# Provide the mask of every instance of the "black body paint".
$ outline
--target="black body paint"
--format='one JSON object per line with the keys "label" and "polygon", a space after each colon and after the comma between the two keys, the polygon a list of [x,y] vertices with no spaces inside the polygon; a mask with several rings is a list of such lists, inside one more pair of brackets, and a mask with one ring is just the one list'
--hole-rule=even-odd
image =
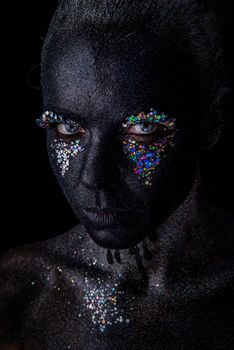
{"label": "black body paint", "polygon": [[[219,43],[212,15],[192,0],[180,1],[91,1],[61,0],[51,24],[42,54],[42,76],[44,111],[51,111],[75,118],[87,132],[78,138],[82,151],[69,158],[69,166],[62,172],[57,157],[61,149],[55,146],[60,142],[69,142],[68,152],[73,141],[57,140],[54,130],[48,128],[48,152],[52,168],[68,201],[82,224],[65,234],[44,242],[22,247],[5,253],[0,259],[0,348],[8,350],[10,344],[16,343],[20,350],[106,349],[110,350],[215,349],[224,350],[232,348],[234,330],[232,305],[233,301],[233,238],[234,226],[231,218],[199,197],[199,157],[202,152],[217,142],[221,129],[223,97],[228,91]],[[123,135],[119,127],[124,117],[143,111],[147,113],[151,107],[164,111],[176,118],[175,144],[161,161],[149,187],[140,181],[123,149]],[[96,214],[88,215],[85,208],[104,209],[115,212],[115,222],[111,224],[111,214],[105,214],[106,219],[94,220]]]}

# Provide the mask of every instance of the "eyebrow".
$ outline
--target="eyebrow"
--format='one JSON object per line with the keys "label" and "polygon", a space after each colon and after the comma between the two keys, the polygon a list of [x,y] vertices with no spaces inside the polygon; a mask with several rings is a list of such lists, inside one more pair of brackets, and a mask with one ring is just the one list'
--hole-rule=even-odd
{"label": "eyebrow", "polygon": [[59,113],[62,115],[63,115],[64,119],[70,118],[71,119],[75,120],[75,121],[80,123],[80,122],[85,120],[85,118],[80,115],[76,113],[64,110],[61,110],[63,111]]}
{"label": "eyebrow", "polygon": [[164,113],[165,112],[157,112],[157,110],[153,108],[151,108],[150,107],[149,112],[146,113],[143,111],[136,113],[134,113],[128,116],[125,116],[122,120],[122,125],[127,123],[129,125],[134,124],[140,121],[145,120],[149,121],[158,120],[158,122],[163,121],[169,116]]}
{"label": "eyebrow", "polygon": [[[152,108],[144,109],[148,112],[144,112],[141,108],[137,112],[131,113],[122,117],[118,122],[119,126],[126,127],[130,125],[136,124],[142,121],[142,120],[153,121],[158,120],[156,121],[161,122],[165,121],[165,118],[168,118],[168,114],[166,114],[163,112],[158,112],[155,108],[151,107]],[[64,119],[64,120],[68,119],[72,119],[73,120],[78,124],[85,124],[86,118],[80,115],[76,112],[72,112],[63,108],[53,108],[51,109],[46,109],[51,111],[55,114],[60,115],[65,118]]]}
{"label": "eyebrow", "polygon": [[[55,113],[60,115],[63,116],[63,121],[66,121],[66,119],[70,119],[75,121],[78,124],[83,124],[85,120],[85,118],[84,117],[78,114],[73,112],[61,109],[56,108],[55,110],[54,108]],[[61,111],[59,112],[56,111],[59,111],[59,109]],[[63,111],[61,112],[62,111],[61,110]]]}

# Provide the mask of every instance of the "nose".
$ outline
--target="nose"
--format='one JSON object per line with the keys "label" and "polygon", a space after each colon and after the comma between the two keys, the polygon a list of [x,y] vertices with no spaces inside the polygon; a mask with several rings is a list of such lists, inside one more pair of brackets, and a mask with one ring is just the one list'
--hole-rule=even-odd
{"label": "nose", "polygon": [[118,163],[118,152],[115,141],[111,135],[109,137],[105,137],[102,135],[95,135],[86,147],[86,159],[84,159],[84,165],[82,173],[81,180],[86,187],[90,189],[101,189],[109,187],[117,187],[120,179]]}

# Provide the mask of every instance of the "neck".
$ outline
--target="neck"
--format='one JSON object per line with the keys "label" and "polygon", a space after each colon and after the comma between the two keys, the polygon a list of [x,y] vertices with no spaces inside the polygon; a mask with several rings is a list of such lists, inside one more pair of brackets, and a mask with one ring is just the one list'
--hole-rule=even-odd
{"label": "neck", "polygon": [[88,237],[89,259],[95,259],[95,265],[100,267],[100,269],[109,273],[140,281],[145,285],[149,285],[149,278],[153,275],[158,281],[162,283],[169,279],[172,280],[185,277],[194,277],[199,274],[202,267],[207,261],[212,245],[209,233],[208,223],[201,207],[204,205],[197,195],[196,185],[181,205],[157,229],[154,237],[147,237],[142,241],[130,249],[125,249],[117,251],[107,249],[100,247],[93,242],[91,238]]}

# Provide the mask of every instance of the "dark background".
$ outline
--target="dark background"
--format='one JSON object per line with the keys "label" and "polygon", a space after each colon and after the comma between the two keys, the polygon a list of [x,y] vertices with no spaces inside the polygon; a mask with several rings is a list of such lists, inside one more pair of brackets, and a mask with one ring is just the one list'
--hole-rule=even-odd
{"label": "dark background", "polygon": [[[39,88],[39,72],[40,54],[51,17],[56,7],[57,1],[53,0],[25,1],[15,5],[10,3],[2,11],[2,20],[5,20],[1,32],[1,78],[2,92],[1,139],[2,143],[1,158],[1,167],[2,179],[1,183],[2,205],[2,227],[0,241],[0,251],[27,243],[46,239],[62,233],[77,223],[75,216],[66,202],[51,170],[47,159],[45,133],[35,125],[35,118],[41,114],[42,110],[41,90]],[[234,185],[233,157],[234,127],[232,107],[222,138],[216,147],[206,155],[202,161],[202,170],[203,180],[202,185],[204,196],[213,202],[217,206],[233,214],[232,196]],[[233,89],[234,78],[233,71],[233,12],[231,0],[206,0],[206,3],[211,3],[219,19],[221,26],[227,74],[230,85]]]}

